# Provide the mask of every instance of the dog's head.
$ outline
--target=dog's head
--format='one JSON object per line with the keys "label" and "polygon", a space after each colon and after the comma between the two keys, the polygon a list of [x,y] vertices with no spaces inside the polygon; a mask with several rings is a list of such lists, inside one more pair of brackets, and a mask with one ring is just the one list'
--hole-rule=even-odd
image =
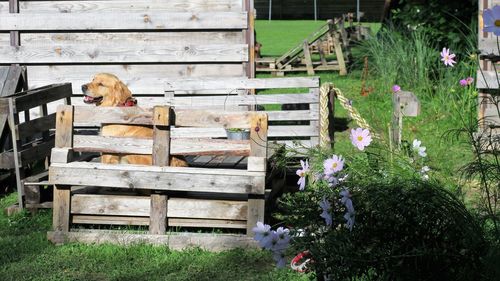
{"label": "dog's head", "polygon": [[106,73],[98,73],[93,79],[90,83],[84,84],[82,86],[82,91],[84,95],[84,102],[88,104],[95,104],[99,106],[118,106],[125,103],[132,95],[130,91],[124,83],[118,79],[115,75]]}

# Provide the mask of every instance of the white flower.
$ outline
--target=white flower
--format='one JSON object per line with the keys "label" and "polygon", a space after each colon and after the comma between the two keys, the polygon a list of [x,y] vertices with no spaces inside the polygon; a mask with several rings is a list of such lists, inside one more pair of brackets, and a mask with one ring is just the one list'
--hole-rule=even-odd
{"label": "white flower", "polygon": [[414,140],[413,141],[413,150],[417,152],[421,157],[425,157],[427,156],[426,151],[426,147],[422,146],[421,145],[421,141],[420,141],[416,139]]}

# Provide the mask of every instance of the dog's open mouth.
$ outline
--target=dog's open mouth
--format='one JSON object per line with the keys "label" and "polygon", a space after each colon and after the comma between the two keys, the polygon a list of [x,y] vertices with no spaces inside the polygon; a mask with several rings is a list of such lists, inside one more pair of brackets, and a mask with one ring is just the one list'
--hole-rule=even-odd
{"label": "dog's open mouth", "polygon": [[99,103],[101,102],[103,98],[102,96],[98,97],[93,97],[88,95],[84,95],[84,103],[88,104]]}

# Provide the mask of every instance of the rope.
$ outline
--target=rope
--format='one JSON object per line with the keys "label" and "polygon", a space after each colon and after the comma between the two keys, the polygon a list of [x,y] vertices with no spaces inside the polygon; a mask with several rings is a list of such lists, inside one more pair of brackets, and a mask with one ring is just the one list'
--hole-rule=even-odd
{"label": "rope", "polygon": [[374,132],[374,131],[364,118],[362,118],[360,114],[357,110],[357,109],[352,106],[352,104],[351,100],[350,100],[345,97],[340,89],[336,88],[331,84],[329,83],[331,88],[335,93],[337,98],[340,102],[340,104],[344,109],[348,111],[349,115],[352,119],[356,121],[357,125],[362,128],[367,129],[370,131],[372,137],[380,139],[380,136]]}
{"label": "rope", "polygon": [[331,141],[329,131],[329,95],[332,84],[328,83],[324,83],[320,88],[320,126],[320,146],[324,148],[328,148]]}

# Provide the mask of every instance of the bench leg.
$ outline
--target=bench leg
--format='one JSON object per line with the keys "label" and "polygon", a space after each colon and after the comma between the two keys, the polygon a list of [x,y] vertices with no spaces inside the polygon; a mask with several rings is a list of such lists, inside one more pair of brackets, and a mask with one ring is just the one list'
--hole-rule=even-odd
{"label": "bench leg", "polygon": [[70,212],[70,186],[54,186],[53,213],[53,230],[57,232],[69,232]]}
{"label": "bench leg", "polygon": [[252,230],[252,228],[256,226],[257,222],[264,222],[264,213],[265,203],[264,199],[248,199],[248,205],[247,226],[247,236],[253,236],[254,234]]}
{"label": "bench leg", "polygon": [[151,197],[150,220],[149,229],[149,234],[165,234],[167,225],[167,195],[152,194]]}

